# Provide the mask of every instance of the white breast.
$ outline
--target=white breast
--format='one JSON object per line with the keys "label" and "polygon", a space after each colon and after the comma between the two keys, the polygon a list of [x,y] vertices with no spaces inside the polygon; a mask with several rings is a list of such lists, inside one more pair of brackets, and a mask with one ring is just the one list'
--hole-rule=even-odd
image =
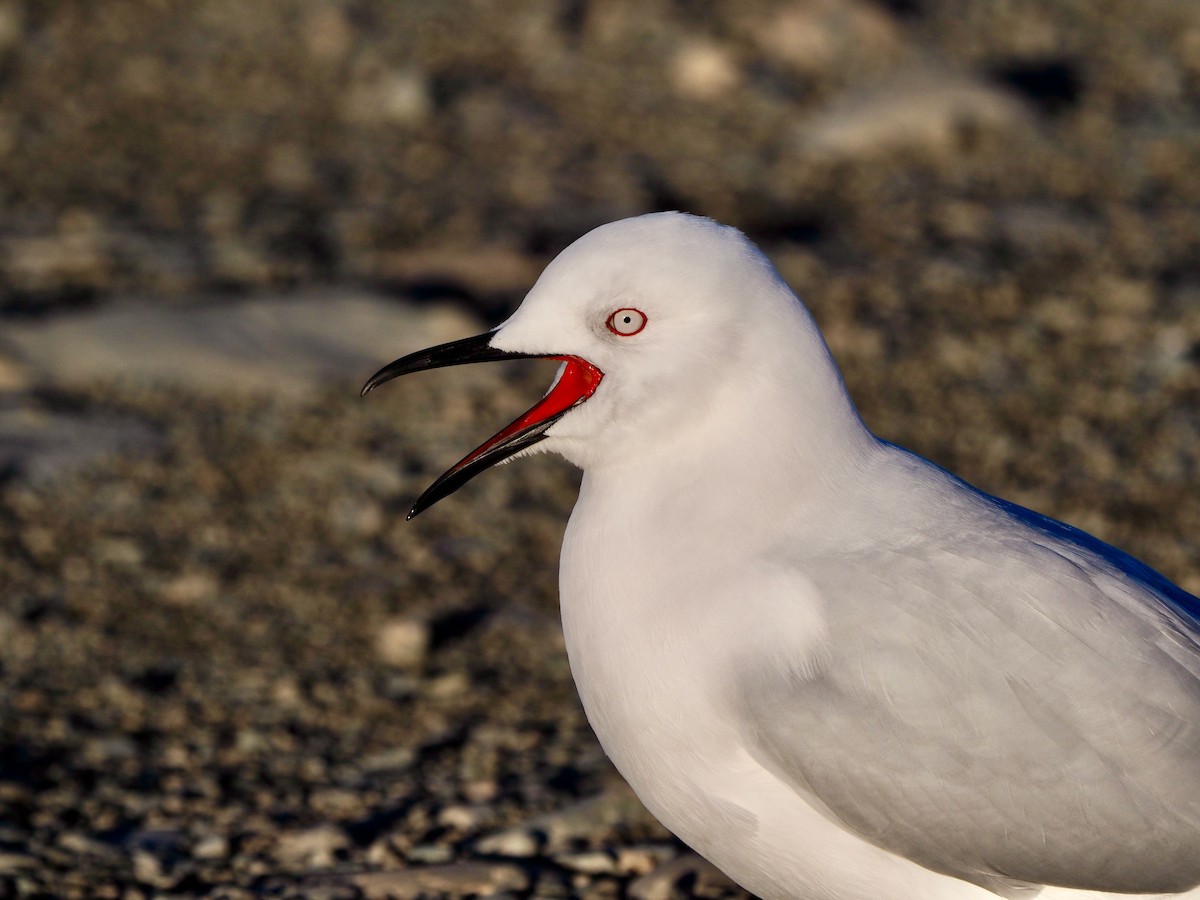
{"label": "white breast", "polygon": [[[673,560],[653,558],[646,549],[653,542],[656,558],[670,542],[640,540],[629,524],[589,506],[585,491],[572,517],[564,543],[560,575],[563,627],[573,676],[591,724],[608,755],[650,811],[690,846],[760,897],[814,900],[994,900],[995,894],[923,868],[858,839],[763,766],[750,753],[740,733],[730,672],[741,646],[752,646],[761,652],[765,636],[751,628],[730,628],[730,615],[708,615],[720,577],[716,571],[677,566]],[[755,622],[754,598],[769,602],[759,591],[743,599],[743,624]],[[812,622],[800,621],[798,628],[814,627]]]}

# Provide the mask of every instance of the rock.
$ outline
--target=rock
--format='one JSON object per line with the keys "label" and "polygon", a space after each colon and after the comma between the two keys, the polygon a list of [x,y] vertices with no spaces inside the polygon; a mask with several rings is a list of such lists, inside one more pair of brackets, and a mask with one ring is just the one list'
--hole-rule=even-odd
{"label": "rock", "polygon": [[110,767],[123,761],[137,758],[137,748],[132,739],[123,734],[113,734],[111,735],[97,735],[88,739],[82,749],[81,757],[90,764],[100,767]]}
{"label": "rock", "polygon": [[489,812],[486,808],[478,807],[472,807],[456,804],[443,808],[436,817],[439,825],[461,831],[470,831],[478,828],[489,816]]}
{"label": "rock", "polygon": [[129,418],[97,413],[56,413],[25,407],[0,410],[0,472],[11,471],[33,482],[46,482],[118,454],[146,455],[158,449],[163,443],[161,435],[148,424]]}
{"label": "rock", "polygon": [[216,598],[220,584],[215,572],[203,570],[182,572],[172,578],[163,585],[160,592],[161,599],[170,605],[191,606],[206,603]]}
{"label": "rock", "polygon": [[1106,309],[1123,316],[1131,318],[1146,317],[1154,310],[1156,302],[1155,286],[1147,281],[1111,276],[1107,276],[1100,279],[1097,285],[1096,298],[1099,304]]}
{"label": "rock", "polygon": [[816,75],[839,67],[844,68],[848,60],[862,60],[876,66],[898,58],[902,45],[899,27],[893,18],[880,6],[855,0],[804,0],[782,5],[771,16],[748,18],[748,33],[764,57],[802,75]]}
{"label": "rock", "polygon": [[584,839],[598,831],[618,824],[653,823],[653,819],[627,785],[621,784],[579,803],[534,819],[516,828],[508,829],[480,838],[472,847],[478,853],[519,858],[535,856],[540,852],[543,843],[553,849],[566,849],[573,841]]}
{"label": "rock", "polygon": [[18,3],[5,3],[0,6],[0,54],[6,54],[11,50],[21,41],[25,25],[24,11]]}
{"label": "rock", "polygon": [[426,622],[417,618],[399,617],[387,621],[380,628],[376,640],[376,652],[379,659],[387,665],[405,668],[417,667],[423,663],[427,655],[430,641],[430,629]]}
{"label": "rock", "polygon": [[185,837],[181,832],[168,829],[141,829],[126,837],[122,845],[131,858],[134,877],[140,882],[163,888],[170,886],[181,875],[180,870],[189,867],[185,861],[188,856]]}
{"label": "rock", "polygon": [[453,848],[444,844],[425,843],[412,847],[405,853],[405,857],[410,863],[425,864],[441,864],[450,862],[453,858]]}
{"label": "rock", "polygon": [[371,537],[378,534],[386,524],[386,518],[383,510],[379,503],[372,499],[353,494],[346,494],[337,498],[329,511],[330,523],[341,533],[358,539]]}
{"label": "rock", "polygon": [[319,892],[334,892],[342,888],[353,888],[366,900],[418,900],[432,896],[488,896],[505,892],[522,892],[529,888],[529,876],[517,866],[506,863],[469,862],[440,865],[414,865],[409,868],[386,871],[353,871],[307,877],[298,883],[276,878],[270,889],[292,896],[312,896]]}
{"label": "rock", "polygon": [[584,838],[600,829],[620,824],[655,822],[629,787],[622,783],[611,789],[586,800],[534,820],[525,827],[545,835],[550,847],[564,847],[572,840]]}
{"label": "rock", "polygon": [[6,325],[5,340],[15,357],[27,367],[34,383],[71,387],[107,382],[172,385],[208,394],[226,392],[297,397],[331,387],[352,391],[376,368],[403,353],[483,330],[481,324],[451,307],[420,308],[363,294],[329,292],[253,299],[244,302],[186,306],[119,305]]}
{"label": "rock", "polygon": [[556,863],[569,870],[587,875],[608,875],[615,874],[617,870],[616,862],[612,855],[603,851],[591,851],[587,852],[557,854],[553,858]]}
{"label": "rock", "polygon": [[740,890],[737,886],[718,869],[706,860],[693,853],[688,853],[662,865],[649,874],[637,878],[628,886],[626,895],[633,900],[672,900],[681,884],[686,878],[693,883],[690,888],[692,896],[711,896],[721,890]]}
{"label": "rock", "polygon": [[69,229],[63,233],[30,237],[10,237],[0,242],[0,256],[5,260],[4,273],[18,291],[35,294],[60,290],[65,285],[84,285],[108,287],[111,281],[112,260],[107,252],[101,235],[91,228]]}
{"label": "rock", "polygon": [[1102,241],[1101,224],[1059,204],[1021,202],[1003,206],[994,211],[998,234],[1005,247],[1021,257],[1078,260],[1098,251]]}
{"label": "rock", "polygon": [[619,874],[626,876],[638,876],[648,874],[674,857],[677,853],[676,847],[668,844],[660,845],[640,845],[619,848],[617,852],[616,869]]}
{"label": "rock", "polygon": [[120,538],[109,538],[97,542],[93,549],[93,556],[96,561],[117,568],[125,568],[130,569],[140,567],[144,561],[145,555],[143,548],[134,539]]}
{"label": "rock", "polygon": [[281,191],[300,192],[312,186],[315,180],[314,166],[303,148],[293,143],[284,143],[273,148],[265,161],[264,172],[267,182]]}
{"label": "rock", "polygon": [[79,832],[69,831],[61,834],[57,837],[56,844],[63,849],[75,855],[83,857],[95,857],[105,859],[116,860],[120,859],[122,855],[116,847]]}
{"label": "rock", "polygon": [[965,75],[927,70],[913,70],[890,75],[885,82],[849,91],[803,122],[796,131],[796,147],[803,156],[821,162],[853,161],[880,154],[905,151],[938,156],[959,150],[964,133],[1002,133],[1025,127],[1031,117],[1017,98]]}
{"label": "rock", "polygon": [[329,867],[336,861],[338,853],[349,846],[349,838],[341,829],[331,825],[322,825],[309,829],[282,834],[276,845],[274,854],[281,864],[294,867],[315,868]]}
{"label": "rock", "polygon": [[[22,625],[17,618],[6,611],[0,609],[0,645],[11,645],[22,630]],[[7,796],[7,791],[19,790],[19,786],[15,785],[10,782],[0,781],[0,803],[13,798]]]}
{"label": "rock", "polygon": [[161,860],[179,858],[185,854],[187,842],[184,835],[177,830],[152,828],[150,829],[140,829],[127,836],[122,843],[125,848],[132,852],[145,852]]}
{"label": "rock", "polygon": [[685,43],[676,54],[671,67],[672,78],[676,91],[682,96],[697,100],[713,100],[734,90],[741,82],[741,73],[731,52],[727,47],[707,40],[692,40]]}
{"label": "rock", "polygon": [[0,393],[10,393],[26,389],[29,385],[29,377],[24,366],[0,353]]}
{"label": "rock", "polygon": [[473,848],[477,853],[515,858],[529,858],[539,854],[540,842],[533,832],[520,828],[516,828],[495,833],[484,837],[474,843]]}
{"label": "rock", "polygon": [[529,887],[529,876],[521,869],[508,863],[461,862],[444,865],[420,866],[394,871],[363,872],[351,875],[348,879],[369,900],[414,900],[426,896],[486,895],[506,891],[523,891]]}
{"label": "rock", "polygon": [[20,853],[8,851],[0,851],[0,875],[15,875],[21,872],[37,869],[40,865],[39,858]]}
{"label": "rock", "polygon": [[337,7],[319,6],[312,10],[305,16],[302,26],[302,34],[305,46],[311,56],[318,62],[332,64],[340,62],[352,47],[354,39],[354,29],[345,12]]}
{"label": "rock", "polygon": [[192,855],[194,859],[207,861],[223,859],[229,855],[230,849],[229,841],[224,835],[216,834],[208,834],[197,840],[192,849]]}
{"label": "rock", "polygon": [[[289,885],[286,895],[290,900],[361,900],[362,894],[350,884],[312,884],[299,886]],[[226,900],[224,893],[212,900]],[[256,900],[262,894],[255,894],[253,898],[246,898],[246,900]]]}
{"label": "rock", "polygon": [[430,700],[439,701],[453,700],[467,693],[471,687],[470,675],[463,671],[451,671],[425,682],[424,689],[425,694]]}
{"label": "rock", "polygon": [[500,792],[500,787],[493,778],[480,777],[471,779],[464,782],[461,787],[463,797],[472,803],[479,804],[487,804],[496,799]]}
{"label": "rock", "polygon": [[373,754],[363,759],[360,764],[363,771],[369,773],[396,772],[408,769],[416,762],[418,755],[415,749],[408,747],[398,747]]}
{"label": "rock", "polygon": [[428,79],[421,72],[411,69],[377,71],[358,81],[347,94],[341,111],[348,122],[359,124],[392,123],[402,125],[416,125],[427,119],[434,108]]}
{"label": "rock", "polygon": [[141,882],[157,885],[163,877],[164,873],[162,862],[154,855],[144,850],[137,850],[132,853],[133,872],[136,879]]}
{"label": "rock", "polygon": [[500,294],[522,293],[534,283],[540,274],[544,261],[525,253],[501,246],[468,247],[452,247],[415,250],[405,249],[377,254],[372,263],[387,279],[409,286],[442,285],[484,297]]}

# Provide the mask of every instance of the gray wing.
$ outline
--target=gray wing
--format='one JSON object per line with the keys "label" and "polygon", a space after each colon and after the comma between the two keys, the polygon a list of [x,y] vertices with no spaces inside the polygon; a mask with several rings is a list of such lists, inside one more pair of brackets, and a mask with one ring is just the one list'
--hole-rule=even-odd
{"label": "gray wing", "polygon": [[1159,892],[1180,891],[1200,883],[1200,654],[1190,623],[1148,583],[1112,565],[1084,545],[998,523],[962,540],[927,542],[858,559],[847,557],[806,563],[800,568],[821,594],[829,627],[827,650],[820,670],[801,674],[756,670],[742,682],[744,708],[763,763],[857,833],[924,866],[993,888],[1013,883],[1052,884],[1097,890]]}

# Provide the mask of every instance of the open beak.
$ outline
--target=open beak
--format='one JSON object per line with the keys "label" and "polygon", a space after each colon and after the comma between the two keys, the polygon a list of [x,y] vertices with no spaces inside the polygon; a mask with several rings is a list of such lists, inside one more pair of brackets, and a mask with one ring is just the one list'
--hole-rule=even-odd
{"label": "open beak", "polygon": [[443,344],[407,355],[383,367],[368,380],[361,391],[363,396],[386,381],[410,373],[448,366],[489,361],[529,358],[557,359],[566,363],[558,379],[547,394],[535,405],[502,430],[467,455],[439,477],[417,500],[408,515],[410,519],[461,487],[483,470],[544,439],[546,430],[567,412],[585,401],[593,394],[603,377],[603,372],[579,356],[522,353],[499,350],[490,346],[494,331],[483,334]]}

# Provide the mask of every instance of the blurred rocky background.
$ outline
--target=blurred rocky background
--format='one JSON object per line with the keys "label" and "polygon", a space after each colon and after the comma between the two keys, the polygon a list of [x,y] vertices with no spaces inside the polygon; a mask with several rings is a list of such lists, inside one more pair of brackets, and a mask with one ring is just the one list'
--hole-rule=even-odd
{"label": "blurred rocky background", "polygon": [[536,364],[439,371],[358,400],[355,389],[377,366],[406,351],[495,325],[557,250],[602,221],[669,207],[713,216],[747,230],[812,306],[870,426],[995,492],[1064,518],[1136,553],[1194,592],[1200,590],[1200,5],[1190,0],[523,0],[427,3],[386,0],[0,0],[0,897],[615,897],[736,896],[639,810],[603,758],[575,700],[556,619],[556,552],[577,476],[545,457],[486,475],[409,525],[407,505],[439,471],[533,401],[550,375]]}

